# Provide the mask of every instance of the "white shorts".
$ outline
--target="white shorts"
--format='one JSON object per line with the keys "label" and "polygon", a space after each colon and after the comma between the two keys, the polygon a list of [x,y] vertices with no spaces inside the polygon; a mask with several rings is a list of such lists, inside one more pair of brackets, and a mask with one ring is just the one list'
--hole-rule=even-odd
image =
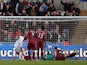
{"label": "white shorts", "polygon": [[21,49],[19,48],[22,48],[22,42],[16,41],[15,45],[14,46],[16,52],[21,52]]}

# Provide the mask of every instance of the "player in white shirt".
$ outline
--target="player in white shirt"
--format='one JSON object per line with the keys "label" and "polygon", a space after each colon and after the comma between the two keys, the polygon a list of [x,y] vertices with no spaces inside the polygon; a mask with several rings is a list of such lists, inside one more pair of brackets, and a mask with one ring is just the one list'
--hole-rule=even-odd
{"label": "player in white shirt", "polygon": [[19,55],[19,60],[22,60],[23,58],[23,54],[24,56],[23,51],[23,47],[22,49],[24,37],[22,36],[18,36],[18,38],[15,43],[14,46],[15,50],[15,54],[14,59],[15,60],[17,55]]}

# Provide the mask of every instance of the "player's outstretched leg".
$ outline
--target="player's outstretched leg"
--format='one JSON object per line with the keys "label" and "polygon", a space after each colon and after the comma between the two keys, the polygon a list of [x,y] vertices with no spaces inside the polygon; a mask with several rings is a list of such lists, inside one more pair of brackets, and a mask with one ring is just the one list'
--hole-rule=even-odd
{"label": "player's outstretched leg", "polygon": [[70,53],[68,57],[72,57],[76,55],[76,53],[72,53],[71,55]]}

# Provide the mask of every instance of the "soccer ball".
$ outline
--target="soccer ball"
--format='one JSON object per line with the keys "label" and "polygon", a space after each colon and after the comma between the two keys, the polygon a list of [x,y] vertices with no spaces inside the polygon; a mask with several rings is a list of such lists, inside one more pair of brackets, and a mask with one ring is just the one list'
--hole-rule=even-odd
{"label": "soccer ball", "polygon": [[29,50],[25,50],[24,53],[24,58],[25,60],[29,60],[28,51]]}
{"label": "soccer ball", "polygon": [[24,56],[25,61],[26,60],[29,60],[29,56]]}
{"label": "soccer ball", "polygon": [[52,47],[52,45],[50,45],[49,44],[48,49],[51,49]]}

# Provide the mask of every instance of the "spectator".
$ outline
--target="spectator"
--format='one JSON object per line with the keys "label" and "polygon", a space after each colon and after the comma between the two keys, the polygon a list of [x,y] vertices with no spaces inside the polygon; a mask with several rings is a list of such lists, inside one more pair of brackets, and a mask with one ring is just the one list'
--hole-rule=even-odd
{"label": "spectator", "polygon": [[64,10],[61,10],[61,16],[64,16],[65,12]]}
{"label": "spectator", "polygon": [[16,10],[15,12],[16,4],[20,1],[18,0],[11,0],[12,6],[12,11],[13,9],[12,13],[13,11],[14,16],[16,16]]}
{"label": "spectator", "polygon": [[0,31],[1,36],[0,34],[1,40],[2,41],[4,41],[4,36],[5,38],[4,33],[4,31],[1,27],[1,33]]}
{"label": "spectator", "polygon": [[69,12],[67,11],[66,10],[64,16],[69,16]]}
{"label": "spectator", "polygon": [[71,0],[66,0],[66,3],[65,3],[61,0],[61,4],[64,5],[64,11],[66,11],[70,12],[72,7],[74,4],[73,0],[72,1],[72,3],[68,2]]}
{"label": "spectator", "polygon": [[69,46],[70,44],[68,40],[66,40],[63,42],[63,46]]}
{"label": "spectator", "polygon": [[16,13],[17,15],[21,15],[23,8],[24,10],[25,4],[22,2],[25,0],[19,0],[19,3],[16,4]]}
{"label": "spectator", "polygon": [[57,42],[61,42],[61,36],[58,32],[58,38]]}
{"label": "spectator", "polygon": [[7,30],[4,30],[4,34],[5,38],[4,37],[4,42],[8,41],[8,34]]}
{"label": "spectator", "polygon": [[16,36],[21,36],[22,34],[21,30],[19,28],[17,32],[16,31]]}
{"label": "spectator", "polygon": [[[48,21],[45,22],[45,27],[47,31],[51,32],[50,29],[50,25]],[[46,42],[47,41],[51,41],[50,36],[47,32]]]}
{"label": "spectator", "polygon": [[5,4],[5,6],[6,8],[6,5],[10,5],[11,9],[13,4],[11,1],[12,0],[7,0],[7,2],[3,4]]}
{"label": "spectator", "polygon": [[55,11],[56,11],[56,10],[53,4],[51,2],[48,8],[48,11],[52,12]]}
{"label": "spectator", "polygon": [[58,16],[58,12],[57,11],[53,11],[52,17],[53,16]]}
{"label": "spectator", "polygon": [[[10,23],[10,30],[11,32],[11,29],[14,34],[18,28],[19,25],[16,23],[16,21],[12,20]],[[19,21],[17,21],[17,22],[18,22]]]}
{"label": "spectator", "polygon": [[3,5],[3,3],[4,5],[3,0],[0,0],[0,15],[2,15]]}
{"label": "spectator", "polygon": [[42,5],[41,5],[39,10],[41,11],[43,9],[44,12],[47,13],[48,7],[44,2]]}
{"label": "spectator", "polygon": [[39,8],[38,4],[35,4],[35,12],[37,13],[37,17],[39,14]]}
{"label": "spectator", "polygon": [[50,25],[50,29],[53,33],[55,31],[56,33],[56,23],[55,22],[51,22]]}
{"label": "spectator", "polygon": [[5,28],[6,26],[5,30],[9,30],[10,26],[9,23],[6,23]]}
{"label": "spectator", "polygon": [[40,8],[39,16],[45,16],[46,13],[45,13],[43,8]]}
{"label": "spectator", "polygon": [[31,3],[26,0],[23,0],[23,2],[26,6],[28,3]]}
{"label": "spectator", "polygon": [[14,31],[12,31],[9,33],[11,37],[11,41],[13,41],[14,43],[15,39],[15,35]]}
{"label": "spectator", "polygon": [[11,4],[12,2],[15,8],[16,6],[16,4],[20,1],[18,0],[11,0]]}
{"label": "spectator", "polygon": [[27,14],[30,16],[31,15],[32,5],[30,5],[30,1],[29,3],[28,1],[24,8],[25,9]]}
{"label": "spectator", "polygon": [[51,16],[53,15],[53,12],[50,12]]}
{"label": "spectator", "polygon": [[48,30],[52,33],[52,40],[51,41],[55,43],[58,39],[57,40],[58,34],[56,31],[57,31],[57,26],[55,22],[50,22],[49,25],[47,25]]}
{"label": "spectator", "polygon": [[45,23],[45,28],[49,31],[50,31],[49,28],[49,22],[47,20]]}
{"label": "spectator", "polygon": [[34,6],[35,5],[34,0],[31,0],[30,3],[31,6]]}
{"label": "spectator", "polygon": [[75,16],[77,15],[74,9],[72,12],[74,17]]}
{"label": "spectator", "polygon": [[38,28],[38,26],[36,22],[33,22],[32,24],[34,28],[35,32]]}
{"label": "spectator", "polygon": [[41,4],[40,0],[37,0],[36,3],[37,5],[38,3],[38,7],[40,7],[42,3]]}
{"label": "spectator", "polygon": [[31,12],[31,16],[36,16],[37,14],[35,10],[35,6],[33,6]]}
{"label": "spectator", "polygon": [[69,31],[69,29],[63,29],[62,32],[62,41],[67,41],[65,40],[69,41],[70,37],[69,34],[70,36]]}
{"label": "spectator", "polygon": [[6,9],[6,8],[9,4],[9,10],[10,8],[13,13],[15,12],[15,8],[14,3],[11,2],[11,0],[7,0],[7,2],[3,4],[5,5],[3,7],[5,8],[2,10]]}
{"label": "spectator", "polygon": [[58,10],[58,16],[61,16],[62,15],[62,11],[60,10]]}
{"label": "spectator", "polygon": [[79,16],[80,14],[80,9],[76,4],[76,7],[75,5],[73,9],[75,12],[76,16]]}
{"label": "spectator", "polygon": [[[4,4],[2,0],[1,1],[0,6],[1,4],[0,10],[0,14],[4,16],[14,16],[12,15],[17,16],[27,16],[23,13],[26,12],[27,15],[28,13],[28,16],[33,16],[31,15],[36,16],[65,16],[63,15],[67,16],[71,15],[70,16],[72,15],[73,16],[79,16],[80,14],[80,10],[77,5],[73,8],[72,7],[74,4],[73,0],[71,4],[69,1],[70,0],[65,1],[67,2],[65,3],[61,0],[61,4],[65,5],[64,6],[64,10],[63,11],[59,10],[57,11],[55,8],[54,4],[51,2],[54,0],[49,0],[49,4],[48,2],[47,4],[48,1],[44,0],[45,1],[37,0],[36,2],[36,4],[34,0],[6,0],[6,1]],[[9,12],[10,13],[7,12],[8,10]],[[25,10],[27,11],[24,11]]]}
{"label": "spectator", "polygon": [[8,40],[6,41],[11,42],[11,36],[9,32],[8,33]]}
{"label": "spectator", "polygon": [[25,9],[23,9],[21,15],[22,16],[28,16],[28,14],[27,14]]}
{"label": "spectator", "polygon": [[73,12],[71,12],[73,11],[69,12],[69,16],[74,16]]}
{"label": "spectator", "polygon": [[6,5],[6,8],[4,10],[2,15],[5,16],[13,16],[13,13],[11,7],[10,9],[10,5]]}
{"label": "spectator", "polygon": [[51,15],[50,12],[49,10],[45,16],[50,16]]}

